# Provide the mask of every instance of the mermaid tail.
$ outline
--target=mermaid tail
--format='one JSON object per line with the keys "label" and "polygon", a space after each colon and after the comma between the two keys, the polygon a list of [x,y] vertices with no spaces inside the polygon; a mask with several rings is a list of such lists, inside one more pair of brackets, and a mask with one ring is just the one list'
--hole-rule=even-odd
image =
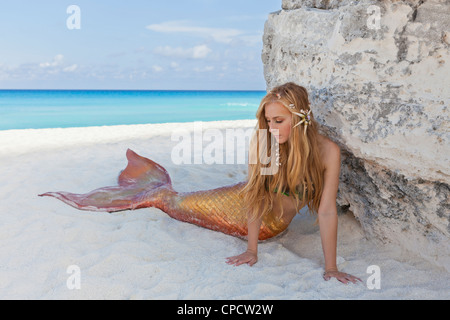
{"label": "mermaid tail", "polygon": [[[167,213],[172,218],[238,237],[247,237],[247,213],[244,207],[244,200],[239,193],[247,183],[243,182],[214,189],[191,192],[177,192],[173,189],[169,175],[163,167],[151,160],[140,156],[128,148],[126,155],[128,160],[128,165],[120,174],[118,180],[118,186],[110,186],[97,189],[85,194],[77,194],[65,192],[50,192],[38,195],[54,197],[80,210],[115,212],[125,210],[131,210],[148,207],[156,207]],[[284,231],[288,225],[285,221],[278,219],[273,211],[263,217],[259,238],[263,240],[270,238]]]}

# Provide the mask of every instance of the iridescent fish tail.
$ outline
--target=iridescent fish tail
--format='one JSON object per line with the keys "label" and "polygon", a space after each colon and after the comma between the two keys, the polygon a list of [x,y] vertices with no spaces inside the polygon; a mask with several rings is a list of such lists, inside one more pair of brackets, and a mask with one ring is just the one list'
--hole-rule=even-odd
{"label": "iridescent fish tail", "polygon": [[[112,186],[100,188],[85,194],[77,194],[65,192],[50,192],[39,195],[54,197],[80,210],[115,212],[123,210],[131,210],[148,207],[156,207],[167,213],[172,218],[238,237],[245,237],[247,233],[247,214],[244,208],[244,200],[240,192],[245,185],[245,181],[235,184],[214,189],[191,192],[177,192],[173,189],[169,175],[163,167],[151,160],[140,156],[128,148],[127,153],[128,165],[121,173],[118,180],[118,186]],[[276,218],[273,212],[263,218],[259,239],[264,240],[274,236],[286,229],[288,224]]]}
{"label": "iridescent fish tail", "polygon": [[168,173],[163,167],[149,159],[140,156],[128,148],[126,155],[128,160],[128,165],[120,174],[118,180],[118,186],[108,186],[97,189],[85,194],[76,194],[62,191],[58,192],[47,192],[38,196],[50,196],[58,199],[73,207],[81,210],[111,212],[136,209],[155,205],[148,205],[148,198],[151,192],[155,192],[161,187],[168,189],[172,189],[170,178]]}

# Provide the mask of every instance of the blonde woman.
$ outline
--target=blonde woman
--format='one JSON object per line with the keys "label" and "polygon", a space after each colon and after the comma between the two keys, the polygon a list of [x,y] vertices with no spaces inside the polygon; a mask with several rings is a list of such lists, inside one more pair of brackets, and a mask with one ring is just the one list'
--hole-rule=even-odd
{"label": "blonde woman", "polygon": [[[258,123],[250,145],[248,181],[210,190],[191,192],[178,192],[174,190],[168,173],[162,166],[127,149],[128,166],[120,174],[117,186],[103,187],[84,194],[76,194],[65,192],[50,192],[39,195],[55,197],[76,208],[83,210],[112,212],[150,207],[159,208],[173,218],[182,221],[191,223],[230,235],[247,239],[247,250],[242,254],[227,258],[226,263],[237,266],[244,264],[251,266],[257,262],[258,242],[276,236],[286,229],[298,211],[305,206],[317,214],[325,263],[323,276],[326,281],[333,277],[344,283],[360,281],[360,279],[338,270],[336,263],[337,233],[337,219],[336,197],[339,183],[340,161],[340,149],[336,144],[318,132],[318,125],[312,114],[306,89],[293,83],[287,83],[271,90],[262,100],[256,114]],[[271,162],[263,157],[271,154]]]}
{"label": "blonde woman", "polygon": [[[244,253],[226,259],[229,264],[240,265],[245,263],[252,265],[257,262],[257,252],[258,240],[262,219],[266,215],[275,212],[279,220],[288,225],[300,209],[307,205],[310,211],[317,213],[325,262],[324,278],[328,281],[332,276],[345,283],[361,280],[344,272],[339,272],[336,263],[337,231],[337,218],[336,198],[338,189],[340,168],[340,149],[335,143],[318,132],[318,125],[312,115],[306,89],[293,83],[287,83],[271,90],[262,100],[256,115],[259,129],[266,129],[279,142],[279,169],[275,175],[260,175],[261,164],[249,165],[249,179],[243,191],[247,200],[247,209],[249,213],[248,226],[248,248]],[[266,149],[270,149],[268,143]]]}

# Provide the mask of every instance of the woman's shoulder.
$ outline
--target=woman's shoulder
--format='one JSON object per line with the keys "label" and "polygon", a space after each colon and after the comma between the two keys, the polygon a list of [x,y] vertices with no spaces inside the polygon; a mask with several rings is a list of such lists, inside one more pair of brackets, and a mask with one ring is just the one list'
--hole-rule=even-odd
{"label": "woman's shoulder", "polygon": [[327,137],[319,134],[319,139],[318,139],[321,157],[323,163],[327,166],[327,164],[334,163],[337,161],[340,161],[340,155],[341,151],[339,146],[333,141]]}

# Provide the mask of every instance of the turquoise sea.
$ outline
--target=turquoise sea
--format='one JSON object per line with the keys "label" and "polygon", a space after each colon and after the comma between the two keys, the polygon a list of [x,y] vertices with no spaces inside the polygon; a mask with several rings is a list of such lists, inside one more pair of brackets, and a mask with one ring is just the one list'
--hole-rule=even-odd
{"label": "turquoise sea", "polygon": [[118,90],[0,90],[0,130],[78,127],[119,125],[178,122],[255,119],[255,114],[261,100],[266,93],[265,91],[150,91]]}

